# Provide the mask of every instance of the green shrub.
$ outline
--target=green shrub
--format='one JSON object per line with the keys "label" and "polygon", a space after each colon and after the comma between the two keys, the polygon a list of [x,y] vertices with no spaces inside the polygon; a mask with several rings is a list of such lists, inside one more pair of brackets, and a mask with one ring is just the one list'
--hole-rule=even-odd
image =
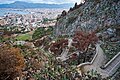
{"label": "green shrub", "polygon": [[41,38],[46,35],[51,35],[53,31],[53,28],[51,27],[46,28],[42,27],[38,28],[37,28],[33,34],[32,37],[33,40],[40,38]]}

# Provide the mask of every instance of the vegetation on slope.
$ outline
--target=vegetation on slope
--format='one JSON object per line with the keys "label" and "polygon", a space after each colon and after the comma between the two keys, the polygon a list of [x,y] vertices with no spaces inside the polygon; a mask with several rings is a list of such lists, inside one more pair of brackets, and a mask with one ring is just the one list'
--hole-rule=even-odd
{"label": "vegetation on slope", "polygon": [[33,34],[32,39],[34,40],[40,38],[41,38],[46,35],[52,35],[53,31],[53,28],[51,27],[46,28],[42,27],[38,28],[37,28]]}
{"label": "vegetation on slope", "polygon": [[22,74],[22,69],[23,69],[25,65],[24,60],[24,58],[20,51],[20,49],[12,47],[7,46],[5,45],[1,45],[0,50],[0,80],[12,80],[16,78],[16,77],[20,77]]}

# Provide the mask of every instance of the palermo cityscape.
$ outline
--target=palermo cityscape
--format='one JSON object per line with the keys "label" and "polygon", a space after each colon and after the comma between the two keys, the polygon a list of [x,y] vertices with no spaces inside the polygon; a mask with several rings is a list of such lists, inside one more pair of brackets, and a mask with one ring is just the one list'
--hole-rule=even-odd
{"label": "palermo cityscape", "polygon": [[120,0],[0,0],[0,80],[120,80]]}

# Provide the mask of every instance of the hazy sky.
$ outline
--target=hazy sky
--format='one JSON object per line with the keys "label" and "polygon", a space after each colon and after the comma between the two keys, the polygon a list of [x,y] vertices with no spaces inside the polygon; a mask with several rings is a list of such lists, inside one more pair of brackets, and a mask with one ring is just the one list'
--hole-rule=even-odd
{"label": "hazy sky", "polygon": [[9,3],[13,3],[15,1],[23,1],[27,2],[40,3],[58,3],[56,4],[63,3],[76,3],[74,2],[80,3],[82,1],[80,0],[0,0],[0,4]]}

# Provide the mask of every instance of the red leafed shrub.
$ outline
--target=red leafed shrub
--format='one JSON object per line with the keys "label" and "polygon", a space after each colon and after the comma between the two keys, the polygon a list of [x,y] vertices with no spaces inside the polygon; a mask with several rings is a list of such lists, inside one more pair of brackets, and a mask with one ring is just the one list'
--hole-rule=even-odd
{"label": "red leafed shrub", "polygon": [[97,35],[96,37],[95,32],[87,33],[81,31],[77,31],[74,36],[72,45],[79,50],[83,52],[86,51],[86,50],[90,44],[95,44],[98,40]]}
{"label": "red leafed shrub", "polygon": [[68,40],[66,39],[62,39],[57,41],[56,42],[51,44],[50,49],[50,51],[56,54],[60,54],[61,53],[63,48],[65,48],[68,44]]}
{"label": "red leafed shrub", "polygon": [[17,77],[21,76],[22,72],[22,70],[24,67],[25,66],[24,61],[24,57],[21,55],[20,50],[20,49],[12,47],[9,47],[5,45],[4,45],[0,47],[0,80],[12,80]]}
{"label": "red leafed shrub", "polygon": [[45,38],[41,39],[39,39],[34,42],[33,44],[37,47],[38,47],[42,46],[45,40]]}

